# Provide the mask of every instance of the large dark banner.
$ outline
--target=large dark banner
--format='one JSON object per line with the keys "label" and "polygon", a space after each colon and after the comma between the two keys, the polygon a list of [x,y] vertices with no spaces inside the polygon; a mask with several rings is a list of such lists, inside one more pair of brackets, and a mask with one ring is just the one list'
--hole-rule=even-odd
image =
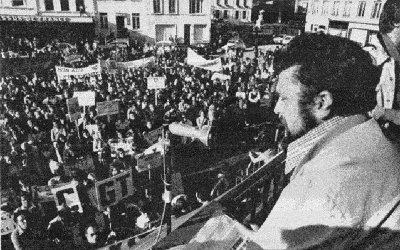
{"label": "large dark banner", "polygon": [[53,54],[45,55],[39,55],[33,58],[0,58],[0,76],[9,76],[29,74],[29,73],[38,72],[54,67],[58,59],[58,56]]}

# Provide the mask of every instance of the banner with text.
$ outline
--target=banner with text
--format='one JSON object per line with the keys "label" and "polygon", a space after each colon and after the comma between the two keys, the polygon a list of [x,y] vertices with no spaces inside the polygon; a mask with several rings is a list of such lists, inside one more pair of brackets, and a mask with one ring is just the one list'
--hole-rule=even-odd
{"label": "banner with text", "polygon": [[138,159],[137,164],[137,169],[139,173],[145,171],[156,168],[161,167],[163,163],[161,152],[154,152],[156,153],[144,155]]}
{"label": "banner with text", "polygon": [[72,77],[74,78],[83,79],[87,77],[92,77],[97,76],[98,79],[101,79],[101,70],[100,63],[96,63],[87,67],[81,68],[73,68],[56,66],[56,71],[57,77],[59,82],[63,81],[61,80],[71,81]]}
{"label": "banner with text", "polygon": [[154,130],[150,131],[144,135],[144,138],[149,145],[152,145],[157,142],[162,135],[162,127],[160,127]]}
{"label": "banner with text", "polygon": [[102,69],[105,69],[108,73],[113,74],[117,72],[118,70],[135,68],[144,67],[155,63],[155,57],[147,57],[149,58],[145,58],[132,61],[124,62],[117,62],[114,60],[101,60],[101,65]]}
{"label": "banner with text", "polygon": [[56,55],[42,55],[32,58],[0,58],[0,75],[6,76],[21,75],[36,72],[40,72],[47,69],[53,68],[58,58]]}
{"label": "banner with text", "polygon": [[133,185],[132,170],[127,171],[104,180],[95,183],[96,194],[98,202],[98,209],[102,211],[105,207],[117,204],[120,201],[134,194],[136,190]]}
{"label": "banner with text", "polygon": [[77,190],[77,184],[75,183],[71,183],[66,185],[52,189],[52,194],[53,192],[56,202],[56,206],[60,206],[64,204],[69,207],[73,211],[77,211],[81,213],[83,212],[82,205],[80,201],[79,196]]}
{"label": "banner with text", "polygon": [[133,137],[129,137],[131,138],[117,139],[109,139],[108,142],[112,154],[116,154],[119,148],[123,150],[125,154],[132,154],[133,150],[133,146],[134,142]]}

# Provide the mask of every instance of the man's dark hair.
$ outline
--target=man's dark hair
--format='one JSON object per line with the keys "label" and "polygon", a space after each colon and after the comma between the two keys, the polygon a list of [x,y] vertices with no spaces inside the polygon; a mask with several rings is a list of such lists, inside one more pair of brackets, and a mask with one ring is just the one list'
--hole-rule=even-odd
{"label": "man's dark hair", "polygon": [[305,34],[295,37],[288,46],[276,59],[275,68],[276,72],[279,73],[293,66],[300,66],[296,76],[303,86],[301,105],[305,105],[314,103],[314,99],[321,91],[329,91],[333,97],[332,111],[331,115],[351,115],[365,113],[373,109],[376,103],[375,96],[375,89],[379,79],[379,69],[373,65],[370,55],[360,47],[357,43],[346,38],[328,35],[312,33],[314,34]]}
{"label": "man's dark hair", "polygon": [[387,0],[385,4],[384,5],[382,12],[380,16],[379,26],[380,32],[384,34],[389,33],[393,30],[395,26],[393,25],[396,23],[400,23],[400,1],[398,0]]}

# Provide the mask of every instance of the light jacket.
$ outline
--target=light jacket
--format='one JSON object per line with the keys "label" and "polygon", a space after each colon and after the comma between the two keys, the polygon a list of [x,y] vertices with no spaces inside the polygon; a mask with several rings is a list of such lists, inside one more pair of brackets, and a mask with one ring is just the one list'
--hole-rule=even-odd
{"label": "light jacket", "polygon": [[335,127],[313,147],[297,167],[291,181],[282,192],[276,204],[266,220],[252,238],[257,243],[265,249],[285,249],[290,247],[288,235],[298,228],[312,227],[318,228],[307,236],[302,235],[302,241],[309,246],[317,244],[330,236],[319,229],[321,225],[325,228],[342,227],[364,227],[372,216],[396,197],[400,192],[400,154],[398,150],[383,134],[376,120],[367,120],[357,117],[349,119]]}

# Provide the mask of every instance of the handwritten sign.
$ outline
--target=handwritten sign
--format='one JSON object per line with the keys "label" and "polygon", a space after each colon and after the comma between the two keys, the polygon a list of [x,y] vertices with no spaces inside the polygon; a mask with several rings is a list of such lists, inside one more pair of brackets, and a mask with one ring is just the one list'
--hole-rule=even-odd
{"label": "handwritten sign", "polygon": [[93,91],[77,91],[79,92],[74,92],[73,97],[78,97],[79,106],[95,106],[95,92]]}
{"label": "handwritten sign", "polygon": [[63,80],[70,81],[72,76],[75,78],[82,79],[88,77],[92,77],[97,76],[99,80],[100,78],[101,80],[101,68],[100,63],[96,63],[87,67],[81,68],[74,68],[55,66],[57,77],[59,81]]}
{"label": "handwritten sign", "polygon": [[114,205],[125,198],[134,194],[135,190],[133,183],[132,174],[132,170],[125,172],[95,183],[96,194],[98,202],[98,210],[104,210],[106,206]]}
{"label": "handwritten sign", "polygon": [[80,107],[79,106],[78,97],[72,97],[74,98],[67,99],[67,105],[69,116],[70,116],[70,120],[73,122],[77,120],[81,117]]}
{"label": "handwritten sign", "polygon": [[147,143],[151,145],[157,142],[160,136],[162,136],[162,127],[156,129],[151,131],[144,135],[144,139],[145,139]]}
{"label": "handwritten sign", "polygon": [[116,153],[118,149],[123,149],[123,151],[127,154],[132,154],[133,146],[134,142],[132,137],[128,138],[120,139],[109,139],[108,142],[112,154],[114,154]]}
{"label": "handwritten sign", "polygon": [[64,185],[60,187],[54,188],[53,187],[52,192],[55,198],[56,204],[58,206],[60,206],[64,204],[68,206],[71,210],[80,212],[82,214],[83,210],[79,197],[77,190],[77,184],[75,183],[69,183],[71,184]]}
{"label": "handwritten sign", "polygon": [[97,116],[101,116],[117,114],[119,113],[119,101],[115,100],[111,101],[109,101],[101,102],[97,103]]}
{"label": "handwritten sign", "polygon": [[156,152],[152,154],[145,155],[138,159],[138,163],[137,168],[138,172],[141,172],[156,168],[162,166],[163,160],[162,162],[162,157],[161,152]]}
{"label": "handwritten sign", "polygon": [[147,80],[147,88],[150,89],[163,89],[165,88],[165,84],[166,78],[164,77],[148,77]]}
{"label": "handwritten sign", "polygon": [[1,235],[6,235],[12,233],[16,228],[16,224],[14,221],[13,215],[12,214],[5,211],[1,211]]}

